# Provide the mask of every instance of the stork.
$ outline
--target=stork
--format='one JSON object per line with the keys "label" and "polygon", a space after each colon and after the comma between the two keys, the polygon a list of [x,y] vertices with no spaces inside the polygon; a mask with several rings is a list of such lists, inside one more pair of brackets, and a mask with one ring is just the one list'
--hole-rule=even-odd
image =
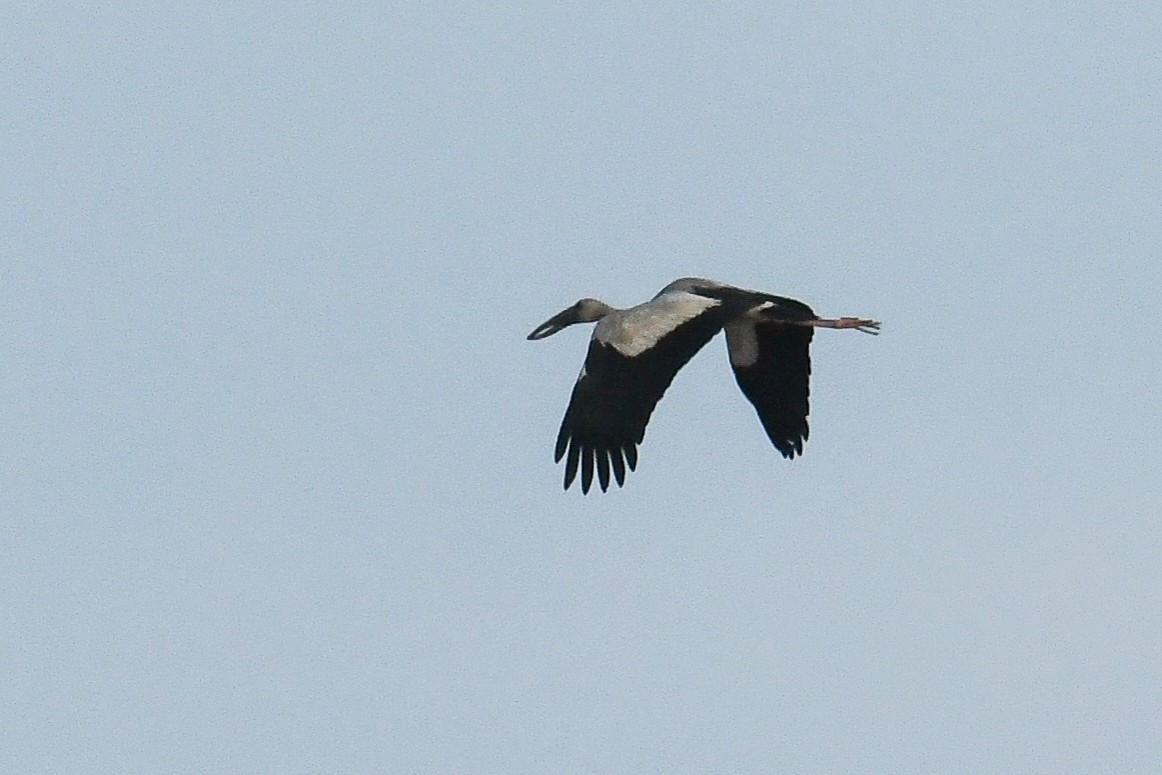
{"label": "stork", "polygon": [[753,405],[770,442],[788,460],[801,453],[808,435],[809,347],[815,328],[851,329],[877,335],[880,322],[856,317],[820,318],[803,302],[698,278],[683,278],[667,284],[652,300],[623,310],[594,299],[585,297],[535,328],[526,339],[543,339],[573,324],[596,322],[582,369],[577,379],[556,441],[554,462],[565,459],[564,488],[569,489],[580,469],[582,493],[589,493],[595,470],[602,492],[607,491],[611,475],[623,487],[627,469],[634,470],[646,425],[656,405],[680,369],[719,331],[725,329],[729,358],[738,385]]}

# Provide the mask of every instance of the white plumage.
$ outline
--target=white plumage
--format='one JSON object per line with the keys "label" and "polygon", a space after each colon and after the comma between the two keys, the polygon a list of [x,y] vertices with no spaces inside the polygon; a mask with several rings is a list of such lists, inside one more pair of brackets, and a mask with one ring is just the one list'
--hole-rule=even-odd
{"label": "white plumage", "polygon": [[712,307],[722,305],[719,301],[681,291],[663,291],[648,303],[623,310],[613,310],[598,322],[594,330],[593,337],[612,346],[627,357],[635,357],[655,346],[661,338],[669,334],[680,325],[696,317]]}

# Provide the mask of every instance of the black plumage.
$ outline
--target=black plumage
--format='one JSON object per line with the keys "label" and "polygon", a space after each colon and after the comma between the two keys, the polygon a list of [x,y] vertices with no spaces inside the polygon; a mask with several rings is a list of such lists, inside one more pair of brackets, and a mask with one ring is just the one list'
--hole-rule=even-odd
{"label": "black plumage", "polygon": [[595,339],[590,342],[583,373],[575,385],[556,441],[555,462],[566,459],[565,488],[572,483],[580,467],[582,492],[587,493],[591,486],[595,465],[601,490],[606,492],[610,479],[610,465],[619,487],[624,484],[625,468],[635,470],[637,460],[637,445],[642,442],[646,426],[655,407],[679,370],[721,329],[729,311],[720,305],[711,307],[680,325],[639,356],[627,357],[610,344]]}
{"label": "black plumage", "polygon": [[581,374],[573,389],[555,446],[555,462],[565,461],[564,485],[566,490],[579,476],[582,493],[588,493],[595,477],[603,492],[613,480],[622,487],[627,472],[636,469],[639,446],[652,412],[678,372],[720,329],[726,328],[731,364],[740,388],[754,406],[765,431],[775,448],[788,459],[802,454],[808,430],[810,361],[809,348],[815,327],[827,327],[877,333],[879,322],[858,318],[818,318],[807,304],[791,299],[696,278],[684,278],[667,285],[651,301],[621,311],[594,299],[583,299],[537,327],[527,338],[541,339],[579,322],[597,322]]}
{"label": "black plumage", "polygon": [[754,406],[763,427],[773,445],[787,459],[803,453],[803,444],[809,436],[808,416],[809,410],[809,378],[811,371],[809,347],[814,332],[813,328],[788,325],[779,321],[763,321],[755,324],[759,355],[755,363],[746,366],[736,365],[732,366],[739,387]]}

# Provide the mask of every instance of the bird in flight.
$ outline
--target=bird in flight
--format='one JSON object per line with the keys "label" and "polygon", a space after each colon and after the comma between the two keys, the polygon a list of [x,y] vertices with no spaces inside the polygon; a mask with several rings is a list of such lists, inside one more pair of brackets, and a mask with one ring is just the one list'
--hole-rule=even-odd
{"label": "bird in flight", "polygon": [[808,432],[810,356],[809,347],[815,328],[851,329],[877,335],[880,322],[856,317],[820,318],[803,302],[698,278],[682,278],[667,285],[650,301],[622,310],[591,298],[582,299],[535,328],[527,337],[531,341],[545,338],[573,324],[596,322],[585,360],[574,388],[556,441],[554,460],[565,460],[564,486],[567,491],[580,472],[580,490],[588,494],[595,472],[602,491],[607,491],[612,477],[622,487],[627,469],[634,470],[645,429],[653,410],[679,370],[719,331],[725,329],[730,362],[739,387],[754,406],[769,440],[786,459],[801,454]]}

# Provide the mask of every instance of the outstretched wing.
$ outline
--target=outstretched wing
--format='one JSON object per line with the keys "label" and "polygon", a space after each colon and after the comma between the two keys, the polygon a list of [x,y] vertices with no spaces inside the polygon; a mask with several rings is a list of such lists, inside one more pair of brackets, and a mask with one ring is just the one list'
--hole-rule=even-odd
{"label": "outstretched wing", "polygon": [[[775,448],[787,459],[803,453],[803,444],[808,437],[809,379],[811,369],[809,347],[814,331],[812,327],[792,324],[780,319],[765,317],[760,309],[757,314],[734,320],[726,326],[728,348],[737,383],[755,408],[764,429]],[[802,307],[800,319],[814,318],[814,313],[805,305],[795,302]],[[787,309],[784,304],[781,314],[786,315]]]}
{"label": "outstretched wing", "polygon": [[[618,485],[623,485],[627,467],[634,471],[637,461],[637,446],[642,442],[646,426],[654,408],[677,373],[724,325],[726,313],[718,303],[701,300],[681,313],[665,311],[677,323],[658,336],[658,329],[647,332],[648,346],[643,347],[636,323],[640,323],[646,311],[635,308],[603,320],[594,331],[583,369],[576,383],[556,442],[555,461],[566,460],[564,487],[568,489],[580,470],[582,493],[589,492],[595,469],[602,492],[608,489],[611,471]],[[656,324],[659,315],[655,314],[649,319]]]}

